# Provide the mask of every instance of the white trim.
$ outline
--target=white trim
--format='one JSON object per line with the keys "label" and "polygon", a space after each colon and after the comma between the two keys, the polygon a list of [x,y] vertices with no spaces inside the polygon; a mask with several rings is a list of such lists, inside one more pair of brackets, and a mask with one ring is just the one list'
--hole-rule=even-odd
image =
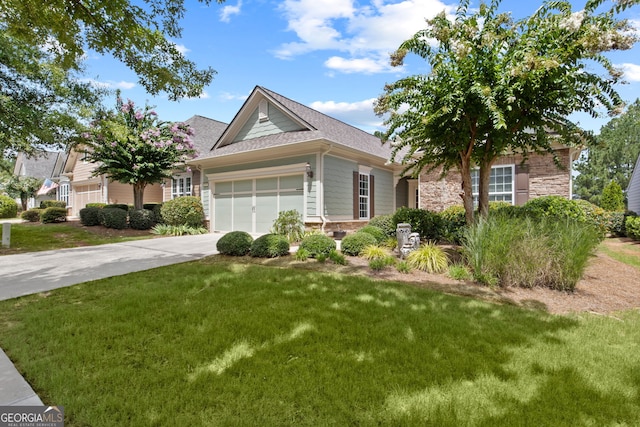
{"label": "white trim", "polygon": [[305,182],[306,180],[306,162],[304,163],[300,163],[282,166],[253,169],[235,171],[209,174],[205,174],[210,183],[213,181],[232,180],[255,178],[278,175],[276,176],[301,173],[305,174]]}
{"label": "white trim", "polygon": [[369,175],[370,175],[373,168],[371,167],[360,165],[358,165],[358,170],[360,174]]}
{"label": "white trim", "polygon": [[[489,199],[493,195],[506,195],[511,194],[511,204],[515,205],[516,202],[515,197],[516,187],[516,183],[515,164],[503,164],[499,165],[494,165],[490,168],[492,173],[495,169],[502,168],[504,169],[508,167],[511,171],[511,192],[489,192]],[[473,192],[474,201],[479,196],[479,192]],[[477,172],[479,173],[479,169],[476,168],[471,171],[472,173]]]}

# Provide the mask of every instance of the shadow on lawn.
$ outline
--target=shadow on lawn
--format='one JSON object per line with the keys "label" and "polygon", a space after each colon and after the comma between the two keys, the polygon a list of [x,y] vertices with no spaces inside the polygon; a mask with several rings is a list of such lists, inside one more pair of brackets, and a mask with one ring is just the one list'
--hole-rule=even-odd
{"label": "shadow on lawn", "polygon": [[[563,317],[362,277],[244,264],[215,257],[130,275],[54,291],[46,298],[31,296],[20,300],[20,306],[0,302],[0,325],[0,344],[20,366],[46,401],[64,405],[71,425],[99,425],[98,420],[108,420],[111,425],[148,425],[150,412],[156,425],[202,425],[207,420],[223,425],[534,425],[611,420],[634,424],[639,402],[594,392],[578,370],[574,370],[566,334],[582,334],[579,320]],[[545,365],[549,351],[568,354],[566,364],[552,369]],[[86,365],[96,368],[87,374]]]}

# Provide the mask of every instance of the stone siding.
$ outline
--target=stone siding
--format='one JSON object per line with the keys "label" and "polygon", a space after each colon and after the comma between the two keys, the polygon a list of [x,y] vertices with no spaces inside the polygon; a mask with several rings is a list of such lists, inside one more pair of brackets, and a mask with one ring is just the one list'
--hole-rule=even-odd
{"label": "stone siding", "polygon": [[[529,166],[529,199],[550,195],[559,195],[567,198],[571,198],[571,178],[570,173],[571,167],[570,148],[555,151],[563,168],[558,168],[549,155],[531,154],[525,164]],[[452,170],[445,178],[440,179],[441,171],[437,170],[430,173],[423,173],[420,177],[420,207],[427,210],[439,212],[451,206],[462,204],[462,193],[461,176],[456,170]],[[493,166],[506,165],[519,165],[522,160],[522,155],[511,155],[502,157],[495,162]]]}

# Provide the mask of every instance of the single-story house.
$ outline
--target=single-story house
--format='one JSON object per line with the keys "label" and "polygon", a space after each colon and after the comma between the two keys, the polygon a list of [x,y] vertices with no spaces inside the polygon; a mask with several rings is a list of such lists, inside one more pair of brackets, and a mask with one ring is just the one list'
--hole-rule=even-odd
{"label": "single-story house", "polygon": [[[55,183],[58,183],[60,174],[62,170],[66,157],[66,153],[53,151],[44,151],[33,156],[28,156],[23,153],[18,154],[15,162],[13,174],[16,176],[25,176],[32,177],[44,180],[48,179]],[[59,189],[55,189],[43,195],[37,195],[28,199],[27,204],[28,209],[40,206],[41,201],[48,200],[56,200],[59,193]]]}
{"label": "single-story house", "polygon": [[640,155],[637,160],[634,168],[626,191],[628,203],[627,204],[627,209],[632,212],[635,212],[636,214],[640,214]]}
{"label": "single-story house", "polygon": [[[300,212],[306,225],[328,231],[357,228],[376,215],[393,213],[400,206],[417,207],[438,211],[461,202],[461,178],[452,172],[443,180],[437,173],[423,174],[416,180],[401,176],[402,165],[390,163],[391,147],[370,134],[310,108],[263,87],[256,86],[238,112],[208,153],[204,153],[188,163],[202,172],[201,197],[212,231],[241,230],[256,233],[268,232],[280,211],[295,209]],[[491,199],[521,204],[530,198],[551,194],[571,197],[571,164],[580,151],[558,145],[556,153],[566,169],[558,169],[550,156],[532,155],[524,165],[520,155],[506,155],[497,162],[492,171]]]}

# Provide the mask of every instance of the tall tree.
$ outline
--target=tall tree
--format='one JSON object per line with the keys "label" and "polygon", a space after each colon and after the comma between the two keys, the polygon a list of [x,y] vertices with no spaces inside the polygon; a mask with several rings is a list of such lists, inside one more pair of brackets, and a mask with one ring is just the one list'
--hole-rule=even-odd
{"label": "tall tree", "polygon": [[636,161],[640,153],[640,99],[636,99],[621,116],[613,119],[600,129],[600,134],[596,137],[597,143],[588,149],[576,164],[575,168],[579,173],[574,182],[575,193],[583,199],[599,205],[601,196],[606,185],[613,180],[619,184],[623,190],[627,188]]}
{"label": "tall tree", "polygon": [[[375,107],[378,114],[387,114],[385,138],[393,141],[393,157],[401,156],[407,172],[417,175],[424,169],[433,170],[441,167],[444,174],[456,168],[462,176],[462,196],[468,223],[473,220],[472,168],[479,166],[479,209],[482,216],[488,214],[490,168],[498,156],[508,151],[520,152],[526,157],[531,153],[548,153],[555,156],[552,144],[556,137],[566,144],[581,144],[594,139],[567,118],[572,113],[581,111],[597,116],[599,104],[612,115],[624,104],[613,87],[621,75],[602,54],[612,50],[629,49],[636,40],[627,22],[615,17],[622,11],[640,2],[636,0],[616,2],[610,10],[600,13],[596,11],[606,0],[589,0],[582,11],[573,13],[569,1],[547,1],[530,17],[515,22],[508,13],[499,13],[500,0],[494,0],[488,5],[483,3],[477,11],[469,11],[469,0],[462,0],[452,21],[443,13],[427,21],[427,27],[402,44],[392,56],[392,65],[402,65],[406,55],[411,52],[426,60],[430,68],[429,74],[406,77],[386,86]],[[587,62],[600,64],[608,74],[602,76],[592,71]]]}
{"label": "tall tree", "polygon": [[68,140],[74,137],[82,127],[80,123],[100,98],[100,92],[79,81],[77,71],[66,71],[56,64],[54,59],[45,52],[5,33],[0,30],[0,154],[22,152],[31,156],[44,147],[60,147]]}
{"label": "tall tree", "polygon": [[[110,54],[125,64],[138,75],[140,84],[152,95],[165,91],[172,100],[200,95],[215,73],[211,67],[200,69],[183,55],[172,40],[181,37],[180,21],[186,12],[185,0],[50,0],[44,3],[40,0],[1,0],[0,5],[0,150],[36,151],[40,145],[61,144],[76,133],[78,121],[86,106],[96,103],[96,94],[91,94],[88,87],[78,82],[78,77],[82,72],[83,59],[89,50],[102,54]],[[199,3],[210,4],[212,0],[199,0]]]}
{"label": "tall tree", "polygon": [[196,155],[191,137],[194,131],[184,123],[159,122],[156,112],[146,105],[144,109],[136,109],[134,102],[130,101],[124,103],[118,95],[115,111],[102,111],[97,119],[93,121],[90,131],[84,134],[84,143],[77,148],[87,150],[87,159],[97,165],[92,173],[96,176],[104,174],[111,180],[132,185],[135,209],[142,209],[143,205],[144,191],[147,185],[161,182],[165,178],[171,178],[171,170],[184,166],[184,162]]}

